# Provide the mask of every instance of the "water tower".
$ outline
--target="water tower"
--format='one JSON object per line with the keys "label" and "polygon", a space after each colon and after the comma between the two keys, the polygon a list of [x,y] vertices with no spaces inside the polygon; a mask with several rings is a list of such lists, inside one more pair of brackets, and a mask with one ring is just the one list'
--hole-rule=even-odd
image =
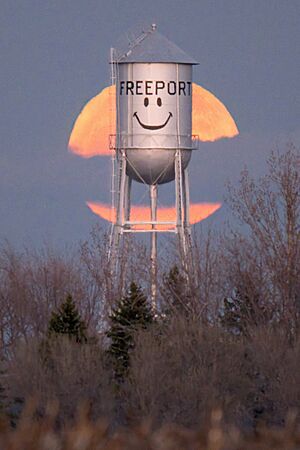
{"label": "water tower", "polygon": [[[121,52],[112,48],[111,57],[112,81],[116,86],[116,135],[111,137],[111,145],[113,152],[113,174],[112,179],[113,203],[116,213],[116,220],[113,226],[111,235],[110,256],[113,272],[118,273],[118,252],[121,240],[125,233],[151,233],[151,292],[153,307],[155,307],[156,295],[157,261],[157,233],[166,232],[175,232],[178,236],[182,261],[186,264],[189,258],[190,250],[189,196],[188,165],[197,140],[192,135],[192,66],[198,63],[157,31],[156,26],[152,25],[149,29],[143,32],[131,42],[127,49]],[[131,221],[130,210],[130,199],[133,181],[145,184],[149,190],[149,198],[151,215],[149,220]],[[159,221],[157,215],[157,207],[158,185],[174,182],[175,194],[176,220]]]}

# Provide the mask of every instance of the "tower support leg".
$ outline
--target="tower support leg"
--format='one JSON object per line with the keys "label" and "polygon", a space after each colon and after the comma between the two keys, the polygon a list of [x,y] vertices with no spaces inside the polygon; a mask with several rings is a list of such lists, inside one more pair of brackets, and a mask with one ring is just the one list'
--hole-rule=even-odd
{"label": "tower support leg", "polygon": [[125,222],[129,221],[130,219],[131,198],[131,191],[132,179],[128,176],[126,174],[125,189],[125,201],[124,205],[125,211],[124,213],[125,217]]}
{"label": "tower support leg", "polygon": [[184,211],[184,225],[188,232],[190,232],[190,204],[189,183],[188,170],[187,168],[183,170],[183,175],[182,173],[183,179],[183,191]]}
{"label": "tower support leg", "polygon": [[188,253],[188,249],[186,235],[186,227],[187,209],[190,206],[186,204],[187,197],[185,190],[184,177],[182,165],[182,157],[181,152],[178,148],[175,155],[175,190],[176,218],[176,225],[178,237],[179,245],[179,250],[182,264],[186,273],[188,268],[187,265]]}
{"label": "tower support leg", "polygon": [[126,217],[129,213],[130,205],[130,183],[126,173],[126,156],[124,150],[120,150],[117,156],[116,161],[117,168],[116,169],[117,174],[116,187],[116,214],[115,223],[112,230],[110,243],[109,256],[110,269],[114,286],[112,286],[112,290],[119,293],[122,291],[123,281],[123,275],[120,264],[120,259],[122,256],[122,252],[120,252],[121,242],[123,239],[123,228]]}
{"label": "tower support leg", "polygon": [[188,170],[187,168],[183,170],[183,189],[184,211],[184,233],[186,245],[187,252],[186,257],[186,264],[187,276],[189,283],[190,287],[195,284],[196,276],[195,267],[193,257],[193,248],[191,231],[190,220],[190,204],[189,185]]}
{"label": "tower support leg", "polygon": [[[151,233],[151,303],[154,312],[157,308],[157,232],[153,231]],[[157,221],[157,184],[153,185],[150,185],[149,189],[150,191],[150,197],[151,219],[152,223]],[[156,225],[152,224],[152,231],[155,230]]]}
{"label": "tower support leg", "polygon": [[[111,292],[112,298],[122,295],[126,276],[126,258],[124,258],[127,247],[130,234],[139,231],[145,232],[149,230],[149,221],[145,221],[141,220],[140,222],[131,221],[130,213],[131,205],[131,186],[132,180],[126,174],[126,153],[124,149],[117,149],[115,161],[115,182],[113,185],[115,212],[116,216],[111,235],[109,253],[109,260],[111,276]],[[172,231],[177,233],[180,259],[181,265],[188,280],[193,278],[192,249],[189,212],[190,208],[188,174],[187,169],[183,169],[182,160],[182,150],[176,149],[174,164],[175,172],[176,223],[172,222]],[[154,184],[149,186],[151,218],[150,222],[151,230],[151,302],[153,310],[157,311],[157,275],[158,271],[157,266],[157,240],[158,232],[163,231],[170,231],[169,229],[163,230],[157,226],[157,207],[158,185]],[[136,224],[142,226],[142,228],[135,228]],[[165,225],[169,222],[161,222]]]}

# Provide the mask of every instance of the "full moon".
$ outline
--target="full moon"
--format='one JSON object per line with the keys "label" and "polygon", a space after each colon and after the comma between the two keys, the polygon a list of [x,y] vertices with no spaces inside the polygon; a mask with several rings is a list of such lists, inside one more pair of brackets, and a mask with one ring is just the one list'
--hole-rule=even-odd
{"label": "full moon", "polygon": [[[87,158],[99,155],[111,155],[110,144],[110,137],[116,134],[116,91],[115,86],[111,86],[104,89],[86,104],[76,120],[68,144],[70,151],[80,156]],[[200,141],[214,141],[223,138],[232,138],[238,134],[238,129],[233,118],[227,109],[221,101],[209,91],[194,83],[192,86],[192,134],[197,136]]]}
{"label": "full moon", "polygon": [[[96,156],[111,156],[112,152],[110,141],[116,133],[116,86],[108,86],[86,103],[76,120],[71,133],[68,146],[71,152],[85,158],[90,158]],[[197,84],[192,83],[192,134],[200,141],[214,141],[224,138],[232,138],[239,134],[235,121],[223,103],[210,92]],[[190,205],[190,216],[191,224],[197,223],[211,215],[221,207],[220,202],[210,203],[195,203]],[[110,206],[99,202],[86,202],[91,211],[103,219],[111,222],[115,221],[115,213]],[[132,206],[131,210],[132,220],[138,220],[150,216],[150,208],[143,206]],[[158,212],[159,220],[174,220],[176,210],[172,207],[159,207]]]}

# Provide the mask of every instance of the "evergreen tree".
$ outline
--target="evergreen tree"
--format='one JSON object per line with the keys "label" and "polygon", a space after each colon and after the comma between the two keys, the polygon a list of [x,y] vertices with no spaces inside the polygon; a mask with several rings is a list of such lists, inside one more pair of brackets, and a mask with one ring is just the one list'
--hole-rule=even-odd
{"label": "evergreen tree", "polygon": [[71,295],[68,295],[65,301],[61,305],[57,312],[53,311],[50,319],[48,329],[48,333],[49,337],[57,335],[65,335],[76,340],[76,342],[81,343],[87,341],[86,330],[87,329],[86,325],[82,319]]}
{"label": "evergreen tree", "polygon": [[111,339],[111,343],[108,352],[112,358],[114,366],[115,375],[118,380],[122,380],[128,371],[130,356],[130,352],[134,346],[134,333],[139,329],[146,329],[153,321],[153,314],[145,296],[141,288],[132,282],[125,296],[117,303],[110,316],[110,328],[106,335]]}

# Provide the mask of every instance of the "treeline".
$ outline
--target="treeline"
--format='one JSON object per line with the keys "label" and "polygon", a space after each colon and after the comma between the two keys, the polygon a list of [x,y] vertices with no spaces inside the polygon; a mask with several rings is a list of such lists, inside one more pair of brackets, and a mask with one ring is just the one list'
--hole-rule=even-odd
{"label": "treeline", "polygon": [[43,417],[53,402],[58,402],[58,428],[75,418],[79,405],[84,404],[93,420],[105,416],[111,430],[123,425],[133,426],[148,418],[153,429],[171,422],[193,429],[204,427],[214,410],[223,410],[223,423],[234,424],[245,430],[256,428],[262,424],[283,426],[289,411],[300,408],[300,151],[290,144],[284,153],[273,153],[269,159],[267,175],[254,181],[246,170],[242,172],[239,187],[228,186],[227,203],[240,221],[240,226],[218,233],[211,231],[195,236],[192,262],[187,271],[175,249],[165,253],[165,260],[160,267],[158,311],[151,310],[148,293],[149,278],[147,249],[139,242],[127,241],[121,263],[121,282],[117,287],[113,284],[107,257],[108,240],[104,233],[95,229],[89,240],[74,250],[61,253],[45,248],[39,252],[28,249],[19,252],[6,243],[0,248],[0,305],[1,355],[0,400],[3,413],[15,426],[26,401],[34,398],[37,417]]}

